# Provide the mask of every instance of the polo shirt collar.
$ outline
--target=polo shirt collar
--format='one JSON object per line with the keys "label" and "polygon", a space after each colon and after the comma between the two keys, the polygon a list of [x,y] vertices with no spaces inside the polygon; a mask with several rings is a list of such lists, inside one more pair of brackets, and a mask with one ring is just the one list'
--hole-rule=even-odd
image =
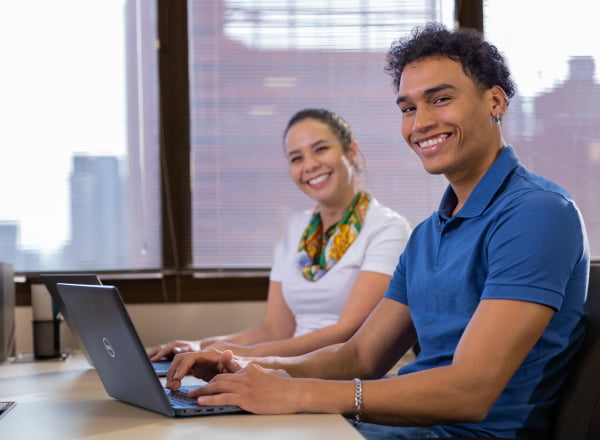
{"label": "polo shirt collar", "polygon": [[[469,218],[481,215],[490,203],[495,195],[508,177],[520,164],[512,146],[506,146],[501,151],[497,159],[476,186],[465,204],[455,217]],[[438,214],[440,218],[446,220],[450,218],[451,213],[458,201],[451,185],[448,185],[438,209]]]}

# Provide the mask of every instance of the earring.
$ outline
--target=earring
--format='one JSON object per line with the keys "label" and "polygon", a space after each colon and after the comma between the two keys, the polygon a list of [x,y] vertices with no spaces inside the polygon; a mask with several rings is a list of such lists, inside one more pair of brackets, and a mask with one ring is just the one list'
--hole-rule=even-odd
{"label": "earring", "polygon": [[500,123],[502,119],[502,115],[500,114],[497,115],[493,114],[492,113],[491,118],[492,122],[499,124]]}

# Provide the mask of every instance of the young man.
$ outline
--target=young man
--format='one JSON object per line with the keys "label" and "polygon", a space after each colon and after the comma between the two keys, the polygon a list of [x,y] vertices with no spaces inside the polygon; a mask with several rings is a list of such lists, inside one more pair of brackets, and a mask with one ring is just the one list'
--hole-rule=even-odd
{"label": "young man", "polygon": [[[384,298],[351,341],[292,358],[241,359],[228,352],[195,353],[176,357],[168,377],[168,386],[175,389],[188,371],[212,382],[193,393],[201,404],[235,404],[255,413],[328,412],[341,413],[354,418],[360,431],[368,438],[398,438],[499,436],[526,439],[546,438],[551,412],[571,360],[583,337],[583,309],[589,269],[588,249],[583,223],[575,203],[561,187],[528,172],[517,159],[514,149],[504,143],[499,125],[515,90],[501,54],[474,32],[462,31],[452,32],[439,25],[429,25],[396,44],[388,54],[388,71],[393,77],[402,119],[402,133],[408,145],[420,158],[427,173],[443,174],[450,182],[437,211],[413,231]],[[418,340],[422,351],[414,362],[400,370],[397,377],[383,378],[384,373]]]}

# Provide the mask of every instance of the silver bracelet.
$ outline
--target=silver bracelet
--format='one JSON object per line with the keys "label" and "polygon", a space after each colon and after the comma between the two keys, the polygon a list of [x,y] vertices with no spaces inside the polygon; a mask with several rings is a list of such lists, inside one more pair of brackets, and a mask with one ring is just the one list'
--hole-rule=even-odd
{"label": "silver bracelet", "polygon": [[355,414],[353,420],[354,427],[361,423],[360,416],[361,418],[362,395],[362,381],[358,378],[354,378],[355,388],[355,397],[354,401],[355,409]]}

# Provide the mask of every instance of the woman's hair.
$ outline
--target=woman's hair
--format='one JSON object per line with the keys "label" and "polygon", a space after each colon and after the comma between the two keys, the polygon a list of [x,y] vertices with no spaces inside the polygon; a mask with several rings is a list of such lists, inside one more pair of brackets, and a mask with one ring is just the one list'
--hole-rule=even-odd
{"label": "woman's hair", "polygon": [[387,54],[387,65],[384,70],[393,77],[394,90],[398,93],[402,73],[407,64],[429,57],[441,56],[460,62],[466,75],[472,79],[480,91],[486,90],[496,85],[500,86],[510,98],[515,94],[515,87],[504,59],[495,46],[483,40],[482,36],[477,31],[470,29],[462,29],[455,31],[450,31],[442,24],[428,23],[423,29],[415,28],[409,36],[394,42]]}
{"label": "woman's hair", "polygon": [[348,152],[354,139],[350,126],[342,117],[333,112],[323,108],[308,108],[299,111],[292,116],[285,129],[283,135],[284,142],[287,135],[291,127],[295,124],[306,119],[315,119],[328,125],[339,141],[342,146],[344,153]]}

